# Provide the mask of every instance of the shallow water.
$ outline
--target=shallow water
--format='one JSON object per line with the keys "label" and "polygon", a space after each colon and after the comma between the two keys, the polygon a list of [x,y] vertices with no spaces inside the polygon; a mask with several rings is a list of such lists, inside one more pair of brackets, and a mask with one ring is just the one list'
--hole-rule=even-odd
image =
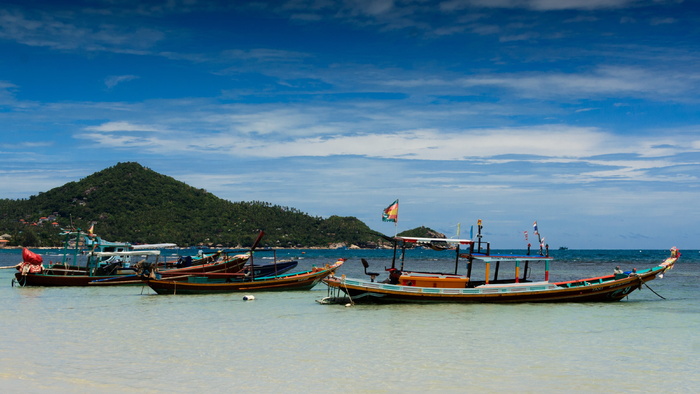
{"label": "shallow water", "polygon": [[[700,276],[699,251],[684,251],[680,263],[662,279],[648,283],[664,300],[645,288],[619,303],[484,305],[320,305],[314,301],[328,295],[323,284],[310,291],[255,293],[255,301],[243,301],[240,293],[222,295],[160,296],[141,286],[90,288],[19,288],[10,286],[13,270],[0,270],[0,330],[5,334],[0,353],[0,387],[5,391],[40,392],[223,392],[238,391],[267,392],[395,392],[399,391],[498,392],[697,392],[700,387],[700,356],[698,286]],[[552,251],[557,260],[552,266],[551,280],[608,274],[614,266],[646,268],[660,263],[668,251],[571,251]],[[330,262],[341,256],[349,259],[340,273],[351,277],[363,276],[359,258],[367,258],[376,272],[391,264],[390,251],[316,250],[278,251],[278,257],[301,257],[299,269]],[[418,265],[434,265],[439,252],[413,251]],[[0,266],[18,263],[19,251],[0,250]]]}

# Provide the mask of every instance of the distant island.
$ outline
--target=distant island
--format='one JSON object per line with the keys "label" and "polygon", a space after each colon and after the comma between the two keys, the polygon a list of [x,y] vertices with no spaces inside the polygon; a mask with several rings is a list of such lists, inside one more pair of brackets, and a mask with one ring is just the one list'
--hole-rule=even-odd
{"label": "distant island", "polygon": [[[0,246],[58,247],[62,244],[61,229],[93,228],[103,239],[136,243],[174,242],[180,246],[239,247],[251,246],[261,229],[266,234],[259,246],[285,248],[333,247],[377,248],[390,246],[387,237],[372,230],[365,223],[354,217],[332,216],[326,219],[309,215],[294,208],[275,205],[261,201],[233,202],[219,198],[203,189],[198,189],[144,167],[138,163],[126,161],[81,179],[25,199],[0,199]],[[401,233],[405,235],[443,237],[445,236],[424,226]]]}

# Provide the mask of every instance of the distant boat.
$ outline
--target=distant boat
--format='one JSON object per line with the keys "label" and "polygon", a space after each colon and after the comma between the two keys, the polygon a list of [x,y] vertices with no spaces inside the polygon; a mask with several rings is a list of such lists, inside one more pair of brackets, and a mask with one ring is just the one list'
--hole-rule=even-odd
{"label": "distant boat", "polygon": [[566,246],[562,246],[557,249],[561,250],[566,250],[570,249]]}

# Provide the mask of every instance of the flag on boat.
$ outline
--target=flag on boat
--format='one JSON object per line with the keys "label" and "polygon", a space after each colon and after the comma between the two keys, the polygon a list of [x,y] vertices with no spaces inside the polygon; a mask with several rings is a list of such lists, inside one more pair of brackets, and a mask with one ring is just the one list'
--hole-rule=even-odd
{"label": "flag on boat", "polygon": [[399,201],[398,199],[395,201],[383,211],[382,216],[382,221],[393,222],[397,223],[398,217]]}
{"label": "flag on boat", "polygon": [[88,235],[92,237],[93,235],[94,237],[94,222],[88,230]]}
{"label": "flag on boat", "polygon": [[536,220],[533,225],[533,233],[535,234],[539,234],[538,232],[538,228]]}

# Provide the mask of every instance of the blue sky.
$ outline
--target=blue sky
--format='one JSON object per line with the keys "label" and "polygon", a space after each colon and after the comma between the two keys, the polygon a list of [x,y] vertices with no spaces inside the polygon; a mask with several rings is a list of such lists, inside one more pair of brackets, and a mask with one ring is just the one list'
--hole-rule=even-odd
{"label": "blue sky", "polygon": [[263,201],[296,208],[315,216],[355,216],[380,232],[394,234],[394,224],[381,222],[381,210],[400,198],[398,231],[425,225],[454,237],[460,222],[463,236],[478,218],[484,221],[486,234],[496,247],[522,247],[535,219],[550,246],[576,248],[699,249],[700,234],[700,10],[688,1],[642,0],[547,0],[341,1],[305,0],[240,2],[183,0],[157,1],[24,1],[3,1],[0,14],[0,198],[26,198],[125,161],[133,161],[231,201]]}

